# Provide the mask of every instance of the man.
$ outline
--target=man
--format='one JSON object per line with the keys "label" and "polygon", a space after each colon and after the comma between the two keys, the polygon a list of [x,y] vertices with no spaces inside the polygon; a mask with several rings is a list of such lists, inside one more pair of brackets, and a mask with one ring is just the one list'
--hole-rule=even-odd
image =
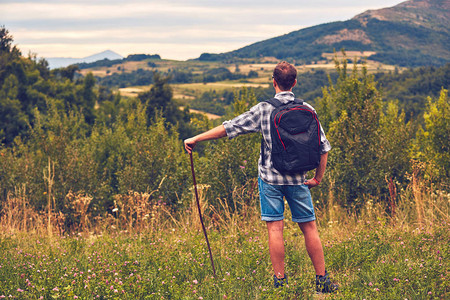
{"label": "man", "polygon": [[[198,142],[221,138],[226,136],[230,139],[242,134],[254,132],[261,132],[263,137],[265,149],[261,154],[265,159],[259,158],[258,167],[258,180],[260,196],[262,221],[266,221],[269,239],[269,251],[274,273],[274,286],[279,287],[287,284],[287,277],[284,272],[285,253],[283,236],[284,218],[284,197],[286,198],[292,213],[292,220],[298,224],[304,235],[305,243],[308,254],[313,264],[316,274],[316,292],[335,292],[338,288],[337,284],[332,284],[325,269],[323,249],[316,225],[314,209],[309,189],[319,185],[324,175],[328,153],[331,147],[321,126],[320,129],[321,148],[320,153],[320,163],[316,170],[314,178],[306,180],[306,173],[291,175],[281,174],[272,166],[271,157],[270,116],[274,106],[266,102],[261,102],[253,107],[248,111],[231,120],[225,122],[221,125],[184,141],[185,148],[189,154]],[[295,100],[292,90],[297,82],[297,72],[294,66],[286,62],[280,62],[273,71],[273,85],[276,92],[275,98],[284,103]]]}

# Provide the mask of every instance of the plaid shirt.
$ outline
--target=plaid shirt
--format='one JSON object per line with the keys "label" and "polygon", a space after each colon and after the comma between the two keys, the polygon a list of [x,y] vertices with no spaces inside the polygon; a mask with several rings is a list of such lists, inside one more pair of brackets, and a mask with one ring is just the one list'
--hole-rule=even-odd
{"label": "plaid shirt", "polygon": [[[231,120],[223,122],[227,135],[230,139],[242,134],[257,132],[261,132],[263,137],[265,146],[264,155],[265,164],[263,166],[262,163],[261,154],[258,163],[258,174],[261,179],[267,183],[274,185],[296,185],[305,183],[305,173],[300,173],[292,176],[279,173],[272,165],[271,156],[271,149],[272,145],[269,126],[271,112],[276,108],[267,102],[261,102],[254,106],[248,111],[238,116]],[[321,155],[327,152],[332,148],[324,133],[322,126],[320,126],[321,140]],[[286,103],[295,99],[293,92],[280,92],[274,96],[283,103]],[[309,104],[305,103],[303,104],[312,108]]]}

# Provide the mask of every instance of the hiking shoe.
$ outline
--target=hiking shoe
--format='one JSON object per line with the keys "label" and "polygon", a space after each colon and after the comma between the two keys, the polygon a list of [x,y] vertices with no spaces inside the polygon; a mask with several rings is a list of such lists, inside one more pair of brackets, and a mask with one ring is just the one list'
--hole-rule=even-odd
{"label": "hiking shoe", "polygon": [[287,275],[286,275],[282,278],[277,278],[275,274],[273,277],[274,281],[274,287],[277,288],[282,287],[288,284]]}
{"label": "hiking shoe", "polygon": [[316,292],[319,293],[332,293],[337,291],[339,287],[338,285],[331,282],[329,278],[329,275],[327,271],[325,271],[325,275],[316,275]]}

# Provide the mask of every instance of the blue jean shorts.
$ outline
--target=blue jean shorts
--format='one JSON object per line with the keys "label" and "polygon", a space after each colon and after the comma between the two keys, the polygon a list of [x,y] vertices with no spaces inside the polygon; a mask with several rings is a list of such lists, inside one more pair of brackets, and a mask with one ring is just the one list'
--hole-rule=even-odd
{"label": "blue jean shorts", "polygon": [[311,196],[308,186],[303,184],[299,185],[272,185],[265,182],[260,178],[258,178],[258,182],[261,207],[261,219],[264,221],[278,221],[284,219],[284,211],[285,207],[284,202],[284,197],[286,198],[292,214],[292,221],[294,222],[301,223],[313,221],[316,219]]}

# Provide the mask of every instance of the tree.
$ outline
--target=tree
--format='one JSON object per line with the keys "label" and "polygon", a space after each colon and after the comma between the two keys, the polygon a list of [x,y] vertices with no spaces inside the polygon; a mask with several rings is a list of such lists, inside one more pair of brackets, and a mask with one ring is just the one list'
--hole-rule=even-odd
{"label": "tree", "polygon": [[19,83],[16,77],[12,73],[0,88],[0,142],[3,143],[10,144],[14,139],[17,136],[21,133],[26,130],[27,126],[28,118],[22,110],[21,104],[18,98],[18,87]]}
{"label": "tree", "polygon": [[175,105],[172,99],[173,94],[171,89],[168,83],[170,77],[163,77],[155,71],[153,75],[154,79],[154,84],[150,90],[139,94],[138,97],[142,103],[146,105],[147,109],[146,110],[149,123],[151,123],[154,118],[157,111],[161,111],[164,117],[167,117],[167,121],[174,123],[178,120],[175,120],[176,116],[172,115],[170,117],[169,112],[175,111]]}
{"label": "tree", "polygon": [[428,96],[427,106],[424,115],[425,127],[418,130],[413,151],[413,156],[423,162],[427,163],[426,175],[444,183],[448,181],[450,173],[450,103],[448,94],[448,90],[442,88],[440,96],[436,101]]}
{"label": "tree", "polygon": [[189,123],[190,122],[191,114],[186,110],[180,110],[179,105],[172,98],[173,94],[169,82],[171,78],[170,76],[164,77],[154,71],[153,77],[154,83],[151,89],[138,95],[139,100],[146,106],[146,111],[149,124],[152,124],[157,116],[164,118],[168,124],[178,127],[178,131],[182,139],[192,136],[194,130]]}
{"label": "tree", "polygon": [[1,27],[0,28],[0,52],[11,52],[12,49],[15,49],[15,47],[12,47],[13,38],[12,35],[10,35],[8,30],[3,26]]}
{"label": "tree", "polygon": [[[408,181],[407,175],[410,170],[410,153],[408,150],[412,142],[414,128],[412,121],[406,121],[406,116],[405,112],[399,110],[399,106],[397,102],[392,101],[387,103],[380,117],[380,134],[377,158],[378,163],[377,168],[380,173],[377,178],[384,176],[387,180],[394,180],[400,184],[405,185]],[[383,193],[387,193],[386,188],[381,185],[381,190]]]}
{"label": "tree", "polygon": [[79,66],[77,65],[71,65],[64,68],[60,68],[53,70],[51,72],[57,76],[61,76],[59,77],[64,78],[71,80],[69,81],[73,81],[74,77],[76,72],[79,71]]}
{"label": "tree", "polygon": [[83,101],[81,105],[81,107],[85,116],[86,120],[89,124],[93,124],[95,119],[94,110],[95,105],[96,103],[97,97],[94,91],[95,85],[95,78],[92,73],[88,73],[84,79],[83,83],[82,92],[82,97]]}

